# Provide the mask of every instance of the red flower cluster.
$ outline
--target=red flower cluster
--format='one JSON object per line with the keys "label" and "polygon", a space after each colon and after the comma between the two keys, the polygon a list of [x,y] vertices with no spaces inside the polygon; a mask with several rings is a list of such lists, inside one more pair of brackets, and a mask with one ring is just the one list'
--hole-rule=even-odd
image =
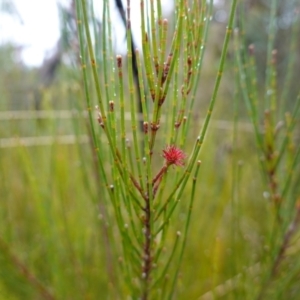
{"label": "red flower cluster", "polygon": [[167,166],[173,165],[173,164],[177,166],[184,166],[184,160],[186,156],[182,150],[173,145],[171,146],[167,146],[165,150],[163,150],[163,156],[166,161]]}

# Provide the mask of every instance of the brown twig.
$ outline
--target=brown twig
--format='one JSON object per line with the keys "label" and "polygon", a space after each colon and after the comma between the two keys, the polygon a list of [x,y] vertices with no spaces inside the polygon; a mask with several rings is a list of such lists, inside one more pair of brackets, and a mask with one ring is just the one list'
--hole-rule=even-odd
{"label": "brown twig", "polygon": [[0,240],[0,251],[4,252],[6,256],[19,272],[29,283],[31,285],[35,288],[43,299],[49,300],[53,300],[56,298],[50,292],[34,275],[27,267],[16,255],[12,253],[8,245],[1,239]]}
{"label": "brown twig", "polygon": [[260,300],[264,299],[265,293],[267,289],[271,283],[273,278],[277,276],[279,269],[280,265],[284,259],[285,255],[287,249],[290,244],[291,239],[297,228],[300,222],[300,200],[296,205],[296,207],[297,211],[293,221],[292,221],[285,234],[279,251],[277,256],[273,264],[270,275],[266,283],[262,289],[261,290],[256,300]]}
{"label": "brown twig", "polygon": [[292,221],[285,234],[283,241],[276,259],[273,266],[272,271],[272,277],[274,277],[278,274],[278,270],[281,263],[284,258],[286,251],[290,243],[291,239],[297,228],[300,222],[300,203],[298,203],[297,206],[297,211],[293,221]]}
{"label": "brown twig", "polygon": [[144,281],[144,289],[142,297],[142,300],[147,300],[149,295],[149,289],[150,275],[152,266],[151,245],[151,231],[150,220],[151,216],[150,205],[150,199],[148,198],[147,197],[145,209],[144,231],[145,241],[143,255],[142,277]]}

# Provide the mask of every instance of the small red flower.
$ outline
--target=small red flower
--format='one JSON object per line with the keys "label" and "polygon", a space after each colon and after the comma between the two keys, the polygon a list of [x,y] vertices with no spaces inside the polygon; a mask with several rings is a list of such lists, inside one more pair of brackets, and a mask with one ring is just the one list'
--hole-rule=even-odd
{"label": "small red flower", "polygon": [[182,150],[173,145],[169,146],[168,145],[164,151],[163,149],[163,157],[165,158],[167,166],[173,165],[173,164],[177,166],[184,166],[184,160],[186,156]]}

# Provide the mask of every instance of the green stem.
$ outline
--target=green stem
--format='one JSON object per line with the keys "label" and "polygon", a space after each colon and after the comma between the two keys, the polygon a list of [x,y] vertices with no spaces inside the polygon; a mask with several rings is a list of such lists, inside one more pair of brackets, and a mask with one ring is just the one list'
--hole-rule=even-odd
{"label": "green stem", "polygon": [[179,256],[179,259],[176,265],[176,271],[175,271],[172,283],[171,291],[168,297],[169,300],[171,300],[174,293],[174,292],[179,270],[182,260],[186,244],[188,231],[190,223],[192,210],[195,197],[196,185],[199,171],[201,163],[202,162],[198,161],[194,175],[192,187],[192,191],[189,206],[187,218],[184,232],[183,241],[181,249]]}

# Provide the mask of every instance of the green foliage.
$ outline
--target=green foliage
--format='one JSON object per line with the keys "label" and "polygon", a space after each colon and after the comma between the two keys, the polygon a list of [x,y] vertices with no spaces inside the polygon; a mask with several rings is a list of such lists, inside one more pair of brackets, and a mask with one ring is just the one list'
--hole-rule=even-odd
{"label": "green foliage", "polygon": [[[103,2],[102,56],[101,63],[95,58],[97,47],[93,45],[90,25],[93,14],[89,15],[87,1],[76,1],[82,71],[91,129],[99,164],[100,175],[104,180],[108,194],[115,211],[115,218],[119,228],[123,250],[120,254],[122,261],[121,269],[123,276],[119,284],[126,283],[128,289],[126,293],[132,298],[148,299],[157,297],[171,299],[174,293],[187,235],[196,187],[196,182],[200,164],[197,159],[204,140],[214,107],[221,79],[233,23],[236,1],[233,0],[229,21],[214,87],[206,116],[192,149],[186,146],[186,137],[192,124],[191,120],[203,59],[205,43],[211,18],[212,2],[191,2],[177,1],[174,13],[175,25],[172,34],[171,45],[167,47],[168,20],[162,18],[161,3],[142,1],[140,14],[141,24],[142,54],[134,45],[131,28],[131,3],[127,1],[126,17],[119,3],[119,11],[126,26],[127,56],[128,63],[125,71],[122,56],[112,57],[110,2]],[[185,188],[192,172],[195,172],[190,195],[187,215],[183,227],[182,243],[179,241],[180,231],[174,234],[170,222],[183,197]],[[104,164],[107,158],[103,157],[97,135],[103,136],[107,140],[112,168],[110,175],[105,169]],[[98,111],[98,127],[92,118],[92,87],[94,87]],[[183,172],[177,168],[176,175],[172,178],[169,174],[173,171],[171,166],[184,167],[185,149],[190,152]],[[124,119],[126,106],[130,110],[131,128],[126,130]],[[173,247],[168,251],[163,251],[170,234],[174,237]],[[162,134],[169,145],[163,150],[157,140]],[[140,107],[140,124],[141,132],[138,132],[137,101]],[[102,84],[98,68],[103,65],[103,82]],[[165,160],[159,163],[157,153],[162,155]],[[132,147],[127,149],[126,140],[132,141]],[[174,271],[170,272],[170,265],[175,265]],[[128,93],[124,89],[125,84],[129,86]],[[161,120],[164,113],[166,117],[165,123]],[[151,14],[146,13],[149,4]],[[128,104],[123,101],[125,97],[129,99]],[[172,113],[168,115],[167,110],[171,109]],[[194,126],[201,127],[195,122]]]}
{"label": "green foliage", "polygon": [[[231,25],[228,30],[219,68],[220,52],[214,53],[214,34],[224,37],[225,28],[210,22],[213,7],[205,2],[178,2],[173,16],[167,21],[162,19],[158,0],[157,14],[144,14],[143,47],[141,53],[136,51],[138,77],[134,78],[134,69],[132,65],[131,32],[127,29],[127,57],[115,56],[111,42],[110,7],[104,0],[103,21],[100,35],[97,21],[93,21],[93,7],[89,5],[83,10],[85,1],[77,1],[82,65],[62,66],[53,85],[42,88],[36,77],[37,72],[14,64],[11,48],[1,48],[0,59],[5,64],[0,73],[1,80],[0,159],[0,299],[204,299],[297,299],[300,261],[297,255],[299,247],[299,131],[299,97],[295,96],[297,81],[294,75],[296,40],[299,24],[295,21],[290,29],[290,44],[277,48],[280,35],[275,26],[270,31],[269,41],[249,32],[253,12],[265,24],[281,16],[282,6],[258,10],[254,5],[246,15],[242,4],[239,8],[234,43],[225,57]],[[171,165],[169,145],[186,154],[185,166]],[[283,63],[287,71],[285,78],[281,72],[280,52],[291,48],[289,58]],[[24,102],[17,107],[11,105],[16,97],[13,86],[21,90]],[[41,102],[40,111],[33,111],[35,90]],[[150,247],[146,244],[145,229],[148,224],[151,231]],[[64,10],[65,24],[74,24],[71,16]],[[150,254],[150,263],[146,269],[145,248]],[[88,28],[94,37],[95,44],[87,40]],[[244,109],[248,111],[251,122],[245,123]],[[80,66],[84,70],[82,82],[79,73]],[[254,46],[247,49],[249,37]],[[266,49],[260,52],[256,41]],[[136,113],[141,100],[141,114]],[[222,71],[224,79],[219,87]]]}

